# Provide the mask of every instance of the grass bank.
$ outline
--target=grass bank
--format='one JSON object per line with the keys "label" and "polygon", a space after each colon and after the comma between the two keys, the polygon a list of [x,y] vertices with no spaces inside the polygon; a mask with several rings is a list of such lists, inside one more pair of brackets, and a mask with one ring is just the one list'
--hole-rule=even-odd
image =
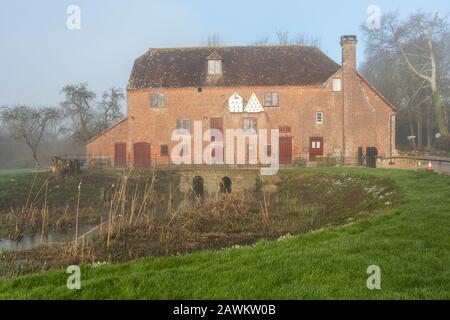
{"label": "grass bank", "polygon": [[[288,171],[294,173],[311,172],[367,174],[394,179],[403,192],[403,202],[389,213],[343,226],[273,242],[261,241],[254,246],[215,251],[204,251],[183,256],[144,259],[122,264],[97,267],[82,266],[82,290],[72,292],[66,288],[67,275],[64,270],[2,280],[0,284],[0,298],[75,299],[94,299],[119,298],[142,299],[274,299],[353,298],[376,299],[381,298],[450,299],[450,178],[424,172],[354,169],[297,169]],[[366,270],[369,265],[379,265],[382,272],[382,290],[369,291],[366,286]]]}

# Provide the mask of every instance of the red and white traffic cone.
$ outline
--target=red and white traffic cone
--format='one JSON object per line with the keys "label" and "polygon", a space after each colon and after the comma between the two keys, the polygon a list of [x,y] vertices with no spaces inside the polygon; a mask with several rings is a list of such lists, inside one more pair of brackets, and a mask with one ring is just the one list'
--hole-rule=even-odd
{"label": "red and white traffic cone", "polygon": [[427,170],[431,172],[433,171],[433,166],[431,161],[429,161],[428,165]]}

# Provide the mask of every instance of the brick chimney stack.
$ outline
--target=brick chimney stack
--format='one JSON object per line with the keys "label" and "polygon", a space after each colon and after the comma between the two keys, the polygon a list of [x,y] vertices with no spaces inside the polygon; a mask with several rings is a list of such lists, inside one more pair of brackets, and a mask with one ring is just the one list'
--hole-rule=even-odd
{"label": "brick chimney stack", "polygon": [[356,62],[356,56],[357,36],[355,35],[343,35],[342,37],[341,35],[342,57],[342,66],[348,68],[350,68],[356,70],[357,63]]}
{"label": "brick chimney stack", "polygon": [[342,87],[343,93],[343,108],[342,112],[343,118],[342,136],[343,156],[343,160],[352,158],[355,154],[355,150],[350,140],[349,142],[347,132],[351,126],[353,110],[353,89],[357,79],[356,65],[356,56],[357,36],[353,35],[341,35],[342,57],[342,71],[343,83]]}

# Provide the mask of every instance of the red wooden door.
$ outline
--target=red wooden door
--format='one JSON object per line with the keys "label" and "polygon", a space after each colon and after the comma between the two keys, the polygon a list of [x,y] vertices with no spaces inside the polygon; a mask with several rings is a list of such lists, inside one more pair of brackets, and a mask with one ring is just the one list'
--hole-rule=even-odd
{"label": "red wooden door", "polygon": [[[211,118],[210,128],[220,130],[223,136],[223,119],[221,118]],[[216,153],[218,155],[222,154],[222,158],[223,158],[224,152],[223,154],[223,149],[222,147],[222,152],[216,151],[214,148],[211,152],[211,157],[216,157]],[[211,141],[214,141],[214,137],[211,137]],[[219,161],[224,159],[218,159],[217,159]],[[222,140],[223,142],[223,139]]]}
{"label": "red wooden door", "polygon": [[114,166],[117,167],[126,167],[126,143],[115,143],[114,163]]}
{"label": "red wooden door", "polygon": [[280,137],[279,140],[279,160],[280,164],[292,164],[292,137]]}
{"label": "red wooden door", "polygon": [[137,143],[135,144],[134,145],[134,167],[137,168],[149,168],[151,164],[151,149],[150,144],[146,143]]}
{"label": "red wooden door", "polygon": [[258,160],[257,155],[257,146],[256,146],[253,144],[248,143],[246,144],[245,163],[248,164],[253,164],[253,165],[257,164]]}
{"label": "red wooden door", "polygon": [[312,137],[310,138],[309,151],[309,155],[310,161],[315,161],[317,156],[322,156],[323,154],[324,147],[323,144],[323,138],[321,137]]}

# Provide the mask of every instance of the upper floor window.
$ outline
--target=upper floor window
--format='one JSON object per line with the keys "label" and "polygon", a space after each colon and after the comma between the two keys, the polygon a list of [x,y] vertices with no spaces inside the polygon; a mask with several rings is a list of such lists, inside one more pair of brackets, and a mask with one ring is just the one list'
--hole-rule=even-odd
{"label": "upper floor window", "polygon": [[265,94],[264,105],[268,107],[274,107],[279,106],[279,96],[278,92],[266,92]]}
{"label": "upper floor window", "polygon": [[222,58],[215,50],[212,54],[207,57],[208,63],[208,75],[221,75],[222,73]]}
{"label": "upper floor window", "polygon": [[289,126],[280,126],[279,129],[279,133],[281,133],[286,134],[291,133],[291,127]]}
{"label": "upper floor window", "polygon": [[316,124],[323,124],[324,122],[324,113],[322,112],[316,112],[315,117]]}
{"label": "upper floor window", "polygon": [[165,107],[165,98],[164,94],[160,93],[156,93],[150,96],[150,103],[151,107],[156,108],[161,108]]}
{"label": "upper floor window", "polygon": [[187,118],[180,118],[178,119],[177,120],[176,129],[183,129],[188,131],[189,133],[191,130],[191,119]]}
{"label": "upper floor window", "polygon": [[342,90],[341,81],[341,79],[333,79],[333,91],[338,92]]}
{"label": "upper floor window", "polygon": [[256,134],[257,130],[257,121],[256,119],[252,119],[248,118],[250,119],[244,119],[244,133],[247,134]]}
{"label": "upper floor window", "polygon": [[222,74],[222,61],[220,60],[208,60],[208,74],[211,75],[218,75]]}

